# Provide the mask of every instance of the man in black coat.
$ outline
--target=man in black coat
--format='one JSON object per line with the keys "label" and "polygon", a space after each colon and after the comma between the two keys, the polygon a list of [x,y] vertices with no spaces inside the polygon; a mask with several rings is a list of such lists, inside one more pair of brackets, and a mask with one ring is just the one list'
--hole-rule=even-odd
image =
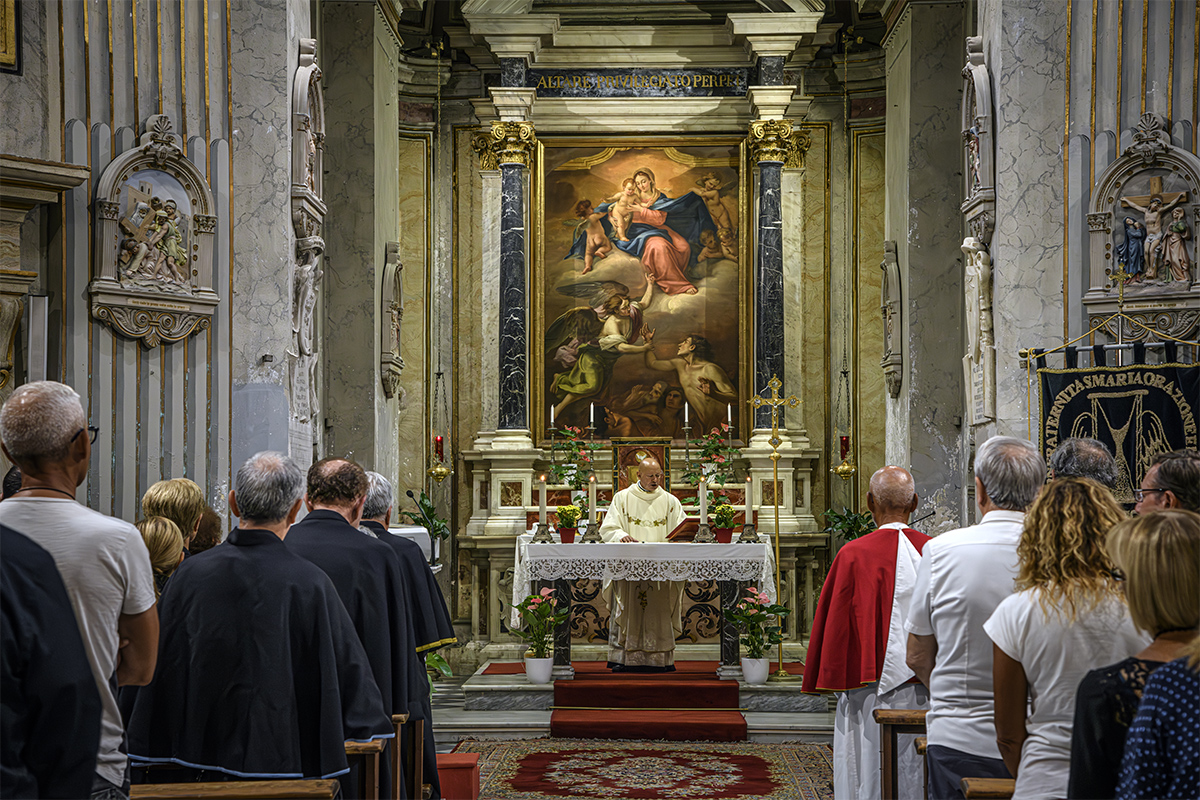
{"label": "man in black coat", "polygon": [[238,471],[229,498],[231,510],[241,519],[224,544],[185,560],[171,578],[160,605],[162,632],[156,678],[140,691],[128,728],[130,760],[136,765],[171,763],[192,771],[181,779],[336,777],[349,773],[344,742],[392,738],[395,732],[366,654],[333,584],[324,572],[291,551],[283,541],[300,510],[304,486],[302,470],[287,456],[266,452],[252,457]]}
{"label": "man in black coat", "polygon": [[[390,713],[408,713],[411,720],[426,719],[429,706],[423,659],[417,653],[400,562],[392,548],[358,530],[367,488],[367,476],[360,466],[346,459],[328,458],[317,462],[308,470],[306,503],[310,513],[290,530],[287,543],[291,551],[321,568],[331,579],[357,630]],[[390,794],[391,777],[390,766],[385,758],[380,778],[381,794]],[[435,797],[440,797],[436,768],[423,779],[434,785]]]}
{"label": "man in black coat", "polygon": [[42,547],[9,527],[0,527],[0,683],[0,798],[81,798],[91,794],[100,739],[101,701],[69,598],[53,558]]}

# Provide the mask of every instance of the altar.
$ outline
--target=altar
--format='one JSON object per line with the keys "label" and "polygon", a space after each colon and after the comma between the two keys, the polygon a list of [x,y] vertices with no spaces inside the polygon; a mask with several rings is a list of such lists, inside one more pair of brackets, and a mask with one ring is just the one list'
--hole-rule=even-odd
{"label": "altar", "polygon": [[[773,554],[769,543],[663,543],[533,544],[531,534],[524,534],[516,540],[510,624],[517,628],[521,621],[515,606],[540,583],[553,586],[555,598],[560,607],[571,608],[570,581],[580,579],[603,581],[623,580],[716,581],[719,587],[722,616],[719,627],[721,664],[717,671],[720,677],[735,679],[740,677],[738,634],[735,627],[723,618],[723,612],[737,604],[744,585],[753,585],[774,601],[776,597]],[[571,622],[569,618],[554,631],[554,675],[557,680],[573,677],[571,662]]]}

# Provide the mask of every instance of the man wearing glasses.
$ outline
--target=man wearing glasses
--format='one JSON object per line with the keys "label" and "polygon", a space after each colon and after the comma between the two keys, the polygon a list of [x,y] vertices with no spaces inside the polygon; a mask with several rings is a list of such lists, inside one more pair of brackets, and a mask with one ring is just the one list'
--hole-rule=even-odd
{"label": "man wearing glasses", "polygon": [[[158,627],[153,580],[147,549],[137,529],[127,522],[103,515],[76,502],[75,491],[86,477],[97,428],[87,426],[79,396],[69,385],[44,380],[19,387],[0,410],[0,437],[5,455],[21,469],[22,487],[0,504],[0,524],[26,536],[49,552],[61,576],[76,617],[102,706],[99,750],[95,755],[95,772],[91,797],[112,800],[128,797],[127,759],[122,750],[123,727],[115,696],[117,685],[146,685],[153,677],[157,657]],[[63,730],[62,740],[70,739],[70,730]]]}
{"label": "man wearing glasses", "polygon": [[1134,492],[1136,502],[1135,511],[1138,515],[1160,510],[1179,508],[1200,513],[1200,452],[1191,448],[1158,454],[1143,477],[1140,488]]}

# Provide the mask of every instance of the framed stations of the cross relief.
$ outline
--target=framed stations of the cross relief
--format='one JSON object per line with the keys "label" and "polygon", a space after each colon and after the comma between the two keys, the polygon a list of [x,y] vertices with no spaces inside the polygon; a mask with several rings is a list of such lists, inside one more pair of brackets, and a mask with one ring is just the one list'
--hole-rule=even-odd
{"label": "framed stations of the cross relief", "polygon": [[544,137],[539,140],[533,176],[531,375],[535,440],[545,440],[549,426],[586,428],[593,421],[597,437],[663,437],[679,441],[688,425],[694,438],[732,419],[735,437],[743,438],[751,366],[753,277],[751,217],[744,140],[739,137],[665,138],[620,138]]}

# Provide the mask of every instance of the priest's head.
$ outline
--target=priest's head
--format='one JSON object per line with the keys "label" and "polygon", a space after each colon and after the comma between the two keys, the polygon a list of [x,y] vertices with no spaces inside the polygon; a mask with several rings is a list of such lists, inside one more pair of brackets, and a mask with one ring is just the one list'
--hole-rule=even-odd
{"label": "priest's head", "polygon": [[301,507],[304,490],[303,473],[294,461],[281,453],[266,451],[254,455],[239,468],[235,476],[234,487],[229,496],[230,509],[239,519],[239,528],[270,530],[282,539],[297,516]]}
{"label": "priest's head", "polygon": [[393,487],[389,480],[378,472],[368,471],[366,475],[368,480],[368,488],[362,514],[364,520],[370,520],[381,524],[387,527],[390,523],[394,502]]}
{"label": "priest's head", "polygon": [[906,469],[898,466],[885,466],[873,474],[870,483],[867,504],[877,527],[892,523],[900,523],[907,524],[918,503],[918,498],[913,477]]}
{"label": "priest's head", "polygon": [[639,472],[638,483],[641,489],[648,492],[655,491],[664,484],[664,475],[662,467],[656,459],[652,457],[646,457],[639,464]]}
{"label": "priest's head", "polygon": [[356,526],[360,523],[368,488],[368,479],[362,467],[350,460],[337,457],[323,459],[313,464],[308,471],[306,504],[309,510],[327,510],[339,513],[352,525]]}

